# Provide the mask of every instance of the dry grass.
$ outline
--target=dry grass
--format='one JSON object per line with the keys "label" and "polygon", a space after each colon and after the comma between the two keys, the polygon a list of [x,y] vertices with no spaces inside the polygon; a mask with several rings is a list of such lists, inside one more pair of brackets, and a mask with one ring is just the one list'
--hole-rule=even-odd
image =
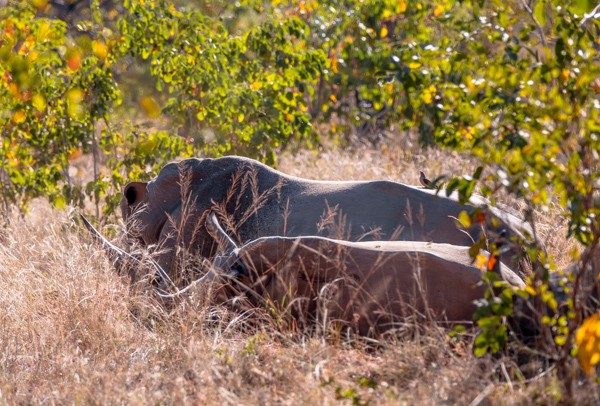
{"label": "dry grass", "polygon": [[[413,404],[468,404],[472,402],[511,404],[551,404],[559,401],[560,395],[553,370],[547,371],[540,365],[518,365],[507,356],[477,358],[472,355],[472,337],[466,336],[458,344],[448,338],[443,330],[433,327],[415,330],[412,336],[385,342],[375,349],[343,339],[286,332],[265,319],[257,325],[246,322],[246,316],[196,303],[165,310],[141,290],[132,288],[127,279],[116,276],[107,259],[65,212],[55,211],[38,202],[29,216],[13,221],[0,240],[0,404],[63,404],[82,403],[127,404],[180,403],[191,404],[332,404],[336,403]],[[362,148],[353,154],[341,152],[305,153],[280,158],[280,168],[289,174],[320,179],[388,179],[417,183],[418,169],[425,168],[432,177],[442,173],[468,173],[474,166],[466,160],[438,152],[407,153],[397,146],[382,152]],[[555,236],[565,235],[564,228],[553,230],[554,219],[548,219],[540,230],[553,235],[553,250],[564,253],[571,244]],[[590,395],[590,382],[583,380],[577,392],[584,397]]]}

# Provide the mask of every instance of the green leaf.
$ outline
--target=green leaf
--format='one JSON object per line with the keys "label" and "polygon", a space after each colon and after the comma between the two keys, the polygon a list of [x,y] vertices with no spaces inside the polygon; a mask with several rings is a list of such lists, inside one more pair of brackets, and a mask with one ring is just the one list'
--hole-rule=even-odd
{"label": "green leaf", "polygon": [[586,13],[590,12],[595,6],[596,1],[588,0],[575,0],[572,4],[570,8],[571,10],[581,18]]}
{"label": "green leaf", "polygon": [[567,338],[568,337],[560,335],[562,336],[556,336],[554,339],[555,343],[560,346],[561,346],[565,345],[567,341]]}
{"label": "green leaf", "polygon": [[476,346],[474,350],[474,355],[479,358],[483,356],[488,352],[489,346],[485,345],[486,346]]}
{"label": "green leaf", "polygon": [[471,225],[472,224],[470,216],[467,211],[461,211],[459,214],[458,219],[461,224],[462,225],[466,228],[469,228]]}
{"label": "green leaf", "polygon": [[546,21],[545,2],[544,0],[538,0],[533,10],[534,14],[534,16],[541,26],[545,26],[544,25]]}
{"label": "green leaf", "polygon": [[57,195],[53,200],[52,202],[55,208],[59,209],[61,210],[65,208],[66,206],[65,198],[61,195]]}

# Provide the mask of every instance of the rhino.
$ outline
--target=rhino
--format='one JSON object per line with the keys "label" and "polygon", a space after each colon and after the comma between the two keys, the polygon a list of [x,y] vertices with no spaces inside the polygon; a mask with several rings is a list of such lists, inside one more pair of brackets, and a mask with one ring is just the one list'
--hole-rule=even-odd
{"label": "rhino", "polygon": [[[162,299],[173,299],[192,294],[194,289],[215,283],[219,285],[216,296],[219,302],[226,302],[241,294],[245,296],[250,307],[263,306],[291,316],[297,326],[332,325],[350,329],[359,335],[377,337],[410,321],[425,320],[453,324],[469,324],[476,309],[476,301],[483,298],[487,287],[483,280],[483,269],[473,264],[469,247],[418,241],[374,241],[352,242],[316,236],[284,237],[280,236],[260,237],[239,247],[221,227],[214,212],[207,219],[207,229],[219,244],[221,253],[215,257],[209,272],[186,288],[172,295],[162,295]],[[482,255],[505,284],[517,289],[526,287],[523,280],[508,267],[483,250]]]}
{"label": "rhino", "polygon": [[[156,261],[177,284],[181,281],[186,258],[212,258],[216,253],[217,245],[205,226],[207,214],[211,209],[221,212],[228,233],[242,244],[264,237],[322,236],[356,242],[381,240],[430,242],[469,246],[484,233],[488,242],[496,240],[524,239],[532,235],[530,227],[520,219],[495,207],[488,206],[482,199],[473,198],[469,204],[462,205],[455,196],[445,197],[433,190],[411,186],[391,181],[317,181],[287,175],[249,158],[230,156],[214,159],[188,159],[168,164],[162,168],[157,177],[148,182],[130,182],[124,187],[121,208],[128,235],[147,247],[152,247]],[[503,246],[501,259],[512,268],[521,271],[526,268],[521,249],[510,243]],[[472,213],[481,210],[480,221],[465,229],[457,228],[457,218],[462,211]]]}
{"label": "rhino", "polygon": [[[482,299],[488,287],[482,278],[486,270],[474,264],[470,247],[417,241],[371,241],[353,242],[317,236],[283,237],[279,236],[261,237],[240,246],[223,230],[215,214],[211,212],[206,218],[206,228],[219,247],[217,255],[203,267],[207,273],[180,290],[164,270],[151,258],[141,259],[122,250],[108,241],[80,214],[82,222],[115,262],[141,267],[151,266],[162,282],[156,291],[159,298],[167,306],[195,296],[199,291],[211,293],[202,297],[216,304],[244,303],[245,309],[261,307],[291,317],[294,324],[302,329],[332,325],[340,329],[349,329],[360,336],[379,337],[408,323],[426,320],[442,325],[471,324],[478,300]],[[479,256],[490,271],[496,273],[502,283],[496,286],[524,289],[526,283],[495,255],[480,250]]]}

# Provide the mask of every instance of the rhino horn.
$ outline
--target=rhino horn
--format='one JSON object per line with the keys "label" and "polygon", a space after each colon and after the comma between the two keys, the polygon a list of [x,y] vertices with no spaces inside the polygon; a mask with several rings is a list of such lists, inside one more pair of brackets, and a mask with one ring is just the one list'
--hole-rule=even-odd
{"label": "rhino horn", "polygon": [[213,267],[216,269],[227,270],[229,271],[228,275],[232,277],[237,277],[241,275],[245,276],[249,276],[248,270],[239,256],[239,247],[223,229],[218,220],[214,212],[211,212],[206,221],[206,226],[209,233],[217,242],[219,245],[219,250],[217,255],[213,261]]}
{"label": "rhino horn", "polygon": [[225,252],[224,256],[225,255],[229,254],[238,249],[238,247],[228,234],[224,231],[219,222],[214,212],[211,212],[208,217],[206,223],[206,227],[209,234],[216,240],[219,245],[220,251]]}
{"label": "rhino horn", "polygon": [[85,226],[90,232],[94,240],[102,246],[106,251],[110,259],[120,265],[125,259],[127,255],[125,252],[107,240],[89,221],[83,214],[79,214],[80,218]]}
{"label": "rhino horn", "polygon": [[[93,226],[83,214],[80,214],[80,218],[85,226],[90,232],[92,235],[93,239],[103,247],[112,261],[120,268],[126,262],[131,262],[138,265],[142,265],[142,261],[130,254],[120,249],[109,241]],[[155,261],[149,258],[148,262],[155,271],[159,279],[159,285],[169,284],[172,287],[176,287],[166,271]]]}

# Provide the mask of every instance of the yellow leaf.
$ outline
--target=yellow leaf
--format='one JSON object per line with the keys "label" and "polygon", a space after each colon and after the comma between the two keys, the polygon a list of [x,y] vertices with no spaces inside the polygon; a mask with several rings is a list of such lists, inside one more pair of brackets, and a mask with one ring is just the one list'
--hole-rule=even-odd
{"label": "yellow leaf", "polygon": [[196,116],[199,121],[203,121],[206,118],[207,114],[206,110],[202,107],[201,106]]}
{"label": "yellow leaf", "polygon": [[32,100],[32,104],[34,108],[41,112],[45,111],[46,107],[46,100],[43,95],[39,94],[37,94],[33,96]]}
{"label": "yellow leaf", "polygon": [[241,123],[244,121],[245,115],[242,113],[241,112],[238,116],[238,122]]}
{"label": "yellow leaf", "polygon": [[384,25],[381,29],[380,33],[380,37],[383,38],[387,37],[387,36],[389,32],[387,26]]}
{"label": "yellow leaf", "polygon": [[39,56],[39,52],[34,50],[28,53],[27,58],[30,62],[33,62],[37,60]]}
{"label": "yellow leaf", "polygon": [[26,55],[31,51],[35,44],[35,40],[32,36],[28,36],[19,49],[18,54],[21,55]]}
{"label": "yellow leaf", "polygon": [[435,86],[431,85],[421,94],[421,100],[426,104],[430,104],[433,102],[436,91],[437,90]]}
{"label": "yellow leaf", "polygon": [[74,88],[70,90],[69,90],[66,95],[67,101],[71,103],[79,103],[83,100],[84,94],[83,90],[79,88]]}
{"label": "yellow leaf", "polygon": [[554,338],[556,344],[560,346],[564,345],[566,342],[567,341],[565,336],[556,336],[555,339]]}
{"label": "yellow leaf", "polygon": [[476,267],[481,268],[487,264],[488,259],[485,255],[479,254],[478,254],[476,258],[475,263]]}
{"label": "yellow leaf", "polygon": [[597,333],[600,328],[599,314],[597,313],[585,319],[576,332],[575,337],[575,341],[578,348],[577,353],[577,357],[581,367],[584,372],[590,375],[594,373],[594,366],[600,362],[600,339],[598,339]]}
{"label": "yellow leaf", "polygon": [[525,291],[528,293],[532,296],[535,296],[537,293],[535,289],[531,286],[528,284],[527,286],[526,284]]}
{"label": "yellow leaf", "polygon": [[339,71],[338,64],[338,60],[335,54],[335,53],[329,58],[331,68],[334,73],[336,73]]}
{"label": "yellow leaf", "polygon": [[470,215],[464,210],[460,212],[458,218],[459,222],[466,228],[470,227],[471,225],[471,220]]}
{"label": "yellow leaf", "polygon": [[300,1],[299,6],[300,13],[303,14],[309,13],[315,10],[315,7],[319,6],[318,5],[318,3],[314,1]]}
{"label": "yellow leaf", "polygon": [[48,1],[49,0],[32,0],[32,4],[37,8],[39,9],[43,9],[46,5]]}
{"label": "yellow leaf", "polygon": [[420,67],[421,65],[420,63],[416,62],[410,62],[408,65],[409,68],[412,69],[416,69]]}
{"label": "yellow leaf", "polygon": [[4,35],[6,39],[11,40],[14,38],[14,23],[10,20],[8,20],[4,29]]}
{"label": "yellow leaf", "polygon": [[82,104],[84,97],[84,93],[82,89],[78,88],[74,88],[67,92],[66,97],[68,114],[75,119],[81,119],[84,114],[84,107]]}
{"label": "yellow leaf", "polygon": [[14,83],[10,83],[7,85],[9,93],[14,97],[19,97],[20,92],[17,84],[13,82]]}
{"label": "yellow leaf", "polygon": [[60,210],[64,209],[66,207],[66,203],[64,197],[61,195],[59,195],[54,198],[53,203],[54,207]]}
{"label": "yellow leaf", "polygon": [[471,129],[472,128],[463,128],[460,130],[460,134],[465,137],[469,141],[473,139],[473,133]]}
{"label": "yellow leaf", "polygon": [[13,114],[12,119],[16,124],[19,124],[24,122],[26,118],[26,114],[23,110],[19,110]]}
{"label": "yellow leaf", "polygon": [[250,86],[251,89],[255,91],[260,89],[262,86],[260,82],[256,80]]}
{"label": "yellow leaf", "polygon": [[16,52],[20,55],[26,55],[28,52],[29,54],[29,48],[30,46],[29,41],[25,40],[21,46],[19,48],[19,52]]}
{"label": "yellow leaf", "polygon": [[421,96],[421,100],[422,100],[424,104],[431,104],[433,100],[433,97],[431,93],[427,91],[425,91]]}
{"label": "yellow leaf", "polygon": [[444,7],[440,4],[438,4],[435,8],[433,13],[435,17],[439,17],[444,11]]}
{"label": "yellow leaf", "polygon": [[149,96],[143,96],[140,101],[140,106],[149,117],[154,118],[158,117],[161,112],[160,106],[154,98]]}
{"label": "yellow leaf", "polygon": [[37,31],[37,38],[38,42],[43,42],[48,39],[50,38],[52,31],[51,27],[48,23],[44,22],[42,22],[39,27]]}
{"label": "yellow leaf", "polygon": [[397,7],[398,13],[404,13],[407,9],[407,5],[405,1],[401,0],[400,0]]}
{"label": "yellow leaf", "polygon": [[92,49],[95,55],[100,59],[105,59],[108,53],[108,49],[104,41],[98,40],[94,40],[96,41],[92,41]]}

